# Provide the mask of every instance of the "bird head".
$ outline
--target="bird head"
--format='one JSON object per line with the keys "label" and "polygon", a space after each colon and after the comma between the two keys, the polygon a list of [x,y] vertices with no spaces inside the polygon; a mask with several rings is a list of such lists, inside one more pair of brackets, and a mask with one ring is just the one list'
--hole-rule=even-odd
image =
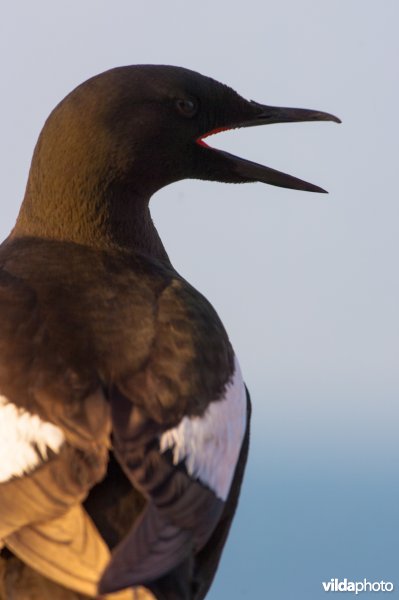
{"label": "bird head", "polygon": [[28,235],[67,240],[99,246],[110,245],[146,248],[152,253],[165,256],[165,252],[153,226],[148,210],[149,198],[159,189],[178,180],[189,178],[235,183],[259,181],[277,186],[315,192],[324,192],[321,188],[291,176],[211,147],[205,141],[209,136],[221,131],[280,122],[311,121],[340,121],[329,113],[312,110],[273,107],[246,100],[229,87],[185,68],[159,65],[139,65],[115,68],[87,80],[72,91],[52,112],[44,125],[34,152],[25,197],[12,235]]}
{"label": "bird head", "polygon": [[91,78],[79,86],[61,102],[48,119],[39,146],[47,145],[48,153],[46,163],[47,167],[58,159],[58,169],[75,177],[83,167],[99,175],[103,184],[118,182],[148,195],[167,184],[186,178],[192,178],[234,183],[258,181],[278,186],[309,191],[325,191],[318,187],[267,167],[210,147],[205,141],[207,137],[220,131],[283,122],[310,121],[340,121],[337,117],[325,112],[303,109],[273,107],[246,100],[226,85],[185,68],[159,65],[139,65],[116,68]]}

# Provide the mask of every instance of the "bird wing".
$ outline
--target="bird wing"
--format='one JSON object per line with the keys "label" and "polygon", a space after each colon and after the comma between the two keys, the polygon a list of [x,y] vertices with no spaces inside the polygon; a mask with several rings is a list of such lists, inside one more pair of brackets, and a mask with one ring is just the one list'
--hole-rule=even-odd
{"label": "bird wing", "polygon": [[[115,444],[118,458],[135,486],[142,490],[148,499],[147,507],[125,538],[116,548],[100,582],[100,591],[108,592],[143,582],[158,598],[170,600],[188,597],[198,599],[204,597],[213,579],[230,527],[236,509],[248,451],[249,438],[250,400],[246,392],[244,433],[238,457],[232,446],[228,447],[229,459],[233,453],[231,485],[225,488],[226,497],[222,500],[212,488],[214,484],[219,494],[223,488],[224,476],[218,481],[223,485],[215,485],[214,474],[219,472],[217,467],[226,462],[226,457],[215,436],[206,442],[213,447],[214,457],[212,476],[207,482],[208,469],[198,473],[198,478],[190,474],[193,454],[180,454],[178,461],[174,460],[173,451],[163,448],[161,435],[158,443],[154,439],[141,449],[137,443],[137,432],[145,425],[142,417],[129,401],[119,396],[112,404],[117,404],[116,424],[114,428]],[[202,458],[207,463],[208,458],[201,453],[194,457],[199,466]],[[195,454],[195,438],[191,449]]]}
{"label": "bird wing", "polygon": [[[237,507],[246,464],[249,450],[250,432],[251,406],[250,394],[246,388],[246,429],[229,494],[226,501],[221,517],[215,529],[206,544],[196,556],[195,567],[193,577],[195,588],[194,600],[203,600],[205,597],[214,578],[221,556]],[[156,594],[156,587],[151,590]]]}
{"label": "bird wing", "polygon": [[[83,390],[73,386],[73,377],[66,367],[63,371],[63,377],[57,379],[60,367],[54,373],[41,356],[46,337],[46,328],[35,293],[27,283],[0,269],[0,539],[2,544],[33,569],[64,586],[90,596],[97,596],[97,584],[101,573],[110,559],[110,551],[82,505],[91,488],[104,477],[108,459],[110,428],[109,405],[101,389]],[[121,600],[132,600],[134,596],[132,590],[116,595]],[[151,598],[151,593],[141,590],[138,597]]]}
{"label": "bird wing", "polygon": [[[110,391],[114,451],[126,475],[148,500],[146,509],[127,536],[116,548],[100,582],[99,592],[110,592],[141,582],[151,588],[171,571],[177,569],[192,556],[191,564],[186,569],[187,585],[191,586],[195,567],[195,556],[206,544],[222,516],[230,491],[247,426],[247,400],[241,373],[222,325],[207,301],[181,280],[174,280],[158,298],[156,331],[150,354],[142,369],[118,384]],[[187,597],[182,590],[180,597]]]}

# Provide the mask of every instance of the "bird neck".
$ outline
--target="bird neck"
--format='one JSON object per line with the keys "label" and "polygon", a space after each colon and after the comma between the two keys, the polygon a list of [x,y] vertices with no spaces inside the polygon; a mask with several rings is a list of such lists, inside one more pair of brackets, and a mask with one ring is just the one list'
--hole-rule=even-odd
{"label": "bird neck", "polygon": [[134,190],[131,185],[127,186],[113,182],[108,184],[100,182],[96,185],[84,181],[78,182],[69,181],[67,186],[59,185],[54,189],[49,190],[44,177],[39,181],[30,175],[24,200],[15,226],[10,237],[25,236],[71,242],[107,251],[119,251],[140,253],[157,259],[169,265],[170,261],[151,217],[149,206],[149,197]]}

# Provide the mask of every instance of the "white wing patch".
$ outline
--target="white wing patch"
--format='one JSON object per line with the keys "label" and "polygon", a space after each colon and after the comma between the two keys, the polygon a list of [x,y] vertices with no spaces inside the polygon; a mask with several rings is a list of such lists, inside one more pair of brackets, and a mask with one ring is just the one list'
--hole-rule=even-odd
{"label": "white wing patch", "polygon": [[220,499],[226,500],[229,492],[241,447],[246,428],[246,412],[247,408],[246,393],[240,368],[237,359],[235,359],[235,369],[232,380],[227,386],[224,397],[217,401],[211,402],[202,417],[183,417],[178,426],[163,433],[160,439],[160,448],[162,453],[169,449],[173,449],[173,463],[177,465],[184,460],[189,475],[196,478],[213,490]]}
{"label": "white wing patch", "polygon": [[55,452],[59,450],[65,439],[61,429],[50,423],[42,420],[37,416],[23,409],[8,401],[6,397],[0,395],[0,482],[7,481],[13,477],[19,477],[33,470],[47,459],[49,449]]}

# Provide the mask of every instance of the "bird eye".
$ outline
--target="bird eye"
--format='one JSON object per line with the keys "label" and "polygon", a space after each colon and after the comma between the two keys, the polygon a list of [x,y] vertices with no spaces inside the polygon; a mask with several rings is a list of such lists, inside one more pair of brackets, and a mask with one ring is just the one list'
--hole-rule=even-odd
{"label": "bird eye", "polygon": [[197,113],[198,107],[197,102],[193,99],[176,99],[176,107],[178,111],[182,116],[187,117],[193,117]]}

